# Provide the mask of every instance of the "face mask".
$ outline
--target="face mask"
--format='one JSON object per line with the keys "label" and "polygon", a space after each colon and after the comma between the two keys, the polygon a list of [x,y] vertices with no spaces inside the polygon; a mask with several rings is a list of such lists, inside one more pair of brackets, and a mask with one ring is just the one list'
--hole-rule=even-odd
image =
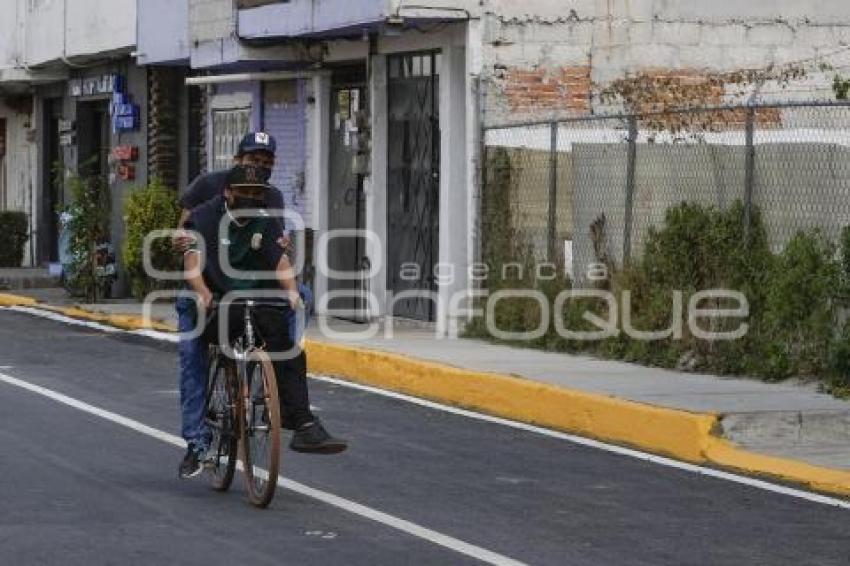
{"label": "face mask", "polygon": [[240,196],[234,196],[232,209],[256,209],[265,207],[265,200],[248,197]]}
{"label": "face mask", "polygon": [[256,166],[259,170],[260,176],[260,180],[264,183],[268,183],[271,177],[272,173],[272,168],[268,167],[260,166]]}

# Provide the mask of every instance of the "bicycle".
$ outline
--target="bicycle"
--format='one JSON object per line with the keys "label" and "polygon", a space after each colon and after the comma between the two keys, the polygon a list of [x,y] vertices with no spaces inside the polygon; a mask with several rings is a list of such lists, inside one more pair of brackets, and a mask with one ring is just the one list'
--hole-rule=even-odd
{"label": "bicycle", "polygon": [[280,428],[281,418],[276,377],[274,368],[268,355],[258,343],[253,320],[253,310],[259,306],[281,306],[278,304],[248,300],[239,302],[244,305],[244,332],[231,342],[234,356],[227,356],[216,340],[209,347],[209,368],[205,409],[205,420],[212,434],[210,449],[211,461],[207,462],[211,485],[216,491],[227,491],[230,487],[236,470],[238,446],[241,446],[241,457],[249,500],[252,505],[262,508],[267,507],[275,494],[280,463]]}

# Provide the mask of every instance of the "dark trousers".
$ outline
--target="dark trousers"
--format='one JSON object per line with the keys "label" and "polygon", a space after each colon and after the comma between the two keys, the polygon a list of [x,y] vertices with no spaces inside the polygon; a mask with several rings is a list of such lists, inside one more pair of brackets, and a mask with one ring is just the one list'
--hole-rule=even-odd
{"label": "dark trousers", "polygon": [[[265,350],[272,356],[274,369],[276,374],[283,428],[295,429],[314,420],[310,407],[307,379],[307,364],[306,353],[302,350],[295,354],[294,345],[289,332],[289,321],[291,313],[287,307],[269,307],[260,306],[251,308],[257,345],[263,345]],[[244,335],[244,305],[233,304],[219,308],[229,308],[227,342],[230,343],[238,337]],[[218,316],[214,315],[208,323],[205,338],[209,340],[220,339]],[[275,354],[281,354],[280,359],[275,360]]]}

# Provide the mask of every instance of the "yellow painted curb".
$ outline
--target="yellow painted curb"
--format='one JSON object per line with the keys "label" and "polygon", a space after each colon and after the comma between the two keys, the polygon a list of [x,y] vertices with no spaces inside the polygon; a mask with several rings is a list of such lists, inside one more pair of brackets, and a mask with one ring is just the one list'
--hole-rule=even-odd
{"label": "yellow painted curb", "polygon": [[0,307],[21,306],[34,306],[38,304],[36,300],[29,297],[4,293],[0,293]]}
{"label": "yellow painted curb", "polygon": [[[714,434],[720,425],[718,415],[663,408],[554,386],[536,381],[492,373],[471,371],[391,353],[335,344],[316,340],[306,340],[311,372],[338,376],[349,380],[531,424],[634,447],[697,464],[709,463],[750,474],[762,475],[808,486],[819,491],[850,497],[850,472],[814,466],[802,462],[749,452]],[[39,304],[31,298],[0,293],[0,306],[33,306],[75,318],[97,322],[128,330],[151,329],[169,332],[177,331],[172,325],[156,322],[148,324],[139,316],[106,314],[75,307],[55,307]]]}
{"label": "yellow painted curb", "polygon": [[176,332],[177,328],[172,325],[152,320],[147,322],[143,317],[132,315],[111,314],[82,308],[78,306],[70,307],[56,307],[44,305],[40,305],[39,308],[62,314],[71,318],[90,321],[108,325],[125,330],[154,330],[166,332]]}
{"label": "yellow painted curb", "polygon": [[796,461],[757,454],[740,448],[713,433],[720,427],[718,415],[662,408],[589,393],[569,390],[530,380],[489,373],[471,371],[413,359],[405,356],[310,340],[307,344],[312,372],[341,376],[353,381],[467,408],[506,418],[621,444],[626,444],[651,452],[698,464],[709,463],[755,475],[763,475],[808,486],[819,491],[841,495],[850,495],[850,472],[819,467]]}
{"label": "yellow painted curb", "polygon": [[714,464],[752,474],[759,474],[794,483],[804,484],[817,491],[846,496],[850,496],[850,472],[811,465],[803,462],[760,454],[745,450],[722,438],[711,437],[706,453],[707,459]]}
{"label": "yellow painted curb", "polygon": [[701,462],[710,431],[717,421],[715,416],[656,407],[588,393],[570,390],[530,380],[482,372],[471,371],[418,360],[399,355],[310,340],[306,343],[312,372],[340,376],[359,382],[484,412],[498,416],[601,439],[623,443],[691,462]]}
{"label": "yellow painted curb", "polygon": [[167,332],[176,332],[177,328],[172,325],[156,321],[146,322],[143,317],[132,315],[120,315],[104,313],[78,307],[60,307],[43,304],[30,297],[4,293],[0,293],[0,307],[21,306],[28,306],[78,319],[110,325],[125,330],[155,330]]}

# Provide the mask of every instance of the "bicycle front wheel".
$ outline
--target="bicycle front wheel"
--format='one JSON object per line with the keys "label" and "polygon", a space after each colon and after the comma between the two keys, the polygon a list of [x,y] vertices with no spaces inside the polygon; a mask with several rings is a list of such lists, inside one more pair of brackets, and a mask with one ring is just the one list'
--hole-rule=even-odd
{"label": "bicycle front wheel", "polygon": [[250,353],[246,367],[244,405],[243,411],[245,416],[242,426],[242,452],[247,491],[250,503],[258,507],[266,507],[271,502],[276,489],[279,470],[280,446],[280,411],[277,384],[274,368],[267,354],[259,349]]}
{"label": "bicycle front wheel", "polygon": [[231,361],[221,358],[211,358],[210,365],[205,420],[211,434],[210,454],[212,459],[209,465],[211,487],[218,491],[228,491],[233,479],[236,465],[239,435],[238,424],[238,416],[241,412],[235,369]]}

